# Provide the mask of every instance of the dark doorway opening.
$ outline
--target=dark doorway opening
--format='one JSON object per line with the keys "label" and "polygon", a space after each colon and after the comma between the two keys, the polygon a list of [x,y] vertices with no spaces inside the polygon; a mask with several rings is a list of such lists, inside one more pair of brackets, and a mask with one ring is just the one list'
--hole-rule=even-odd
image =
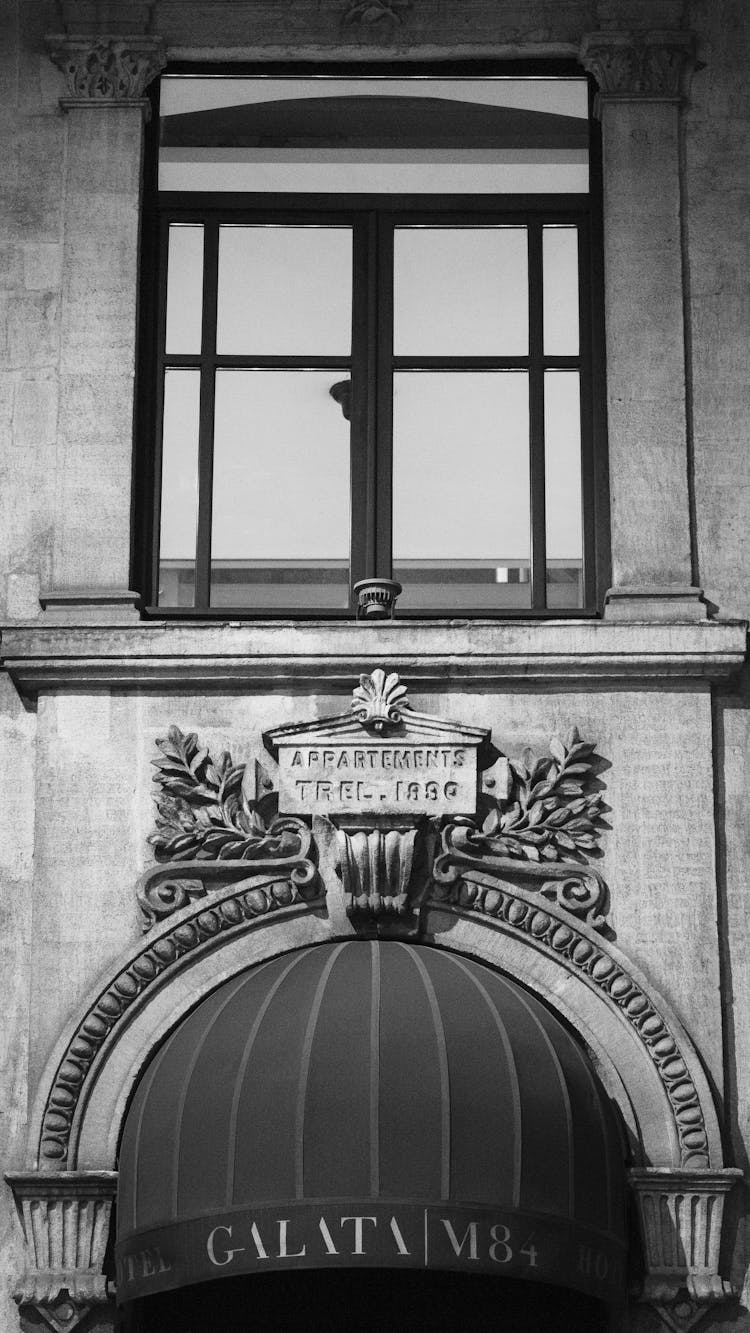
{"label": "dark doorway opening", "polygon": [[294,1272],[218,1281],[155,1296],[136,1303],[125,1318],[124,1333],[324,1333],[355,1329],[361,1333],[494,1333],[605,1333],[608,1323],[607,1308],[599,1301],[564,1288],[521,1281],[448,1272],[398,1272],[382,1269]]}

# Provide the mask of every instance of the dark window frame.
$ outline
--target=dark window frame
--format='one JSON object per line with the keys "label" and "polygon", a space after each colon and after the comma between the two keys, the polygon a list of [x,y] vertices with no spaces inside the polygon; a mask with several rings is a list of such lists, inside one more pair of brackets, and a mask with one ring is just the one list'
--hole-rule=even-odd
{"label": "dark window frame", "polygon": [[[392,449],[377,445],[371,401],[377,392],[379,433],[391,414],[391,384],[381,367],[459,370],[528,368],[530,379],[531,561],[532,607],[397,609],[398,619],[509,620],[583,618],[599,614],[609,566],[608,486],[605,444],[600,162],[595,123],[592,118],[591,181],[589,195],[519,195],[445,196],[240,194],[158,194],[156,183],[158,92],[154,99],[143,237],[144,281],[141,292],[138,412],[133,539],[133,566],[147,616],[161,619],[242,620],[350,620],[356,601],[343,608],[209,606],[211,489],[213,393],[202,388],[217,365],[257,366],[259,362],[356,370],[361,387],[356,408],[364,449],[352,448],[352,543],[350,583],[390,571]],[[215,310],[215,252],[220,218],[234,222],[316,222],[355,226],[354,264],[355,282],[352,357],[293,358],[217,357],[208,342],[198,357],[168,356],[163,352],[166,311],[166,235],[170,220],[207,224],[204,269],[204,331]],[[393,358],[388,343],[392,325],[392,238],[395,224],[432,221],[444,224],[490,223],[528,226],[530,347],[528,357]],[[196,600],[203,595],[206,604],[189,607],[158,606],[158,553],[160,518],[161,418],[165,365],[202,368],[199,521],[196,561]],[[543,375],[546,369],[580,369],[583,537],[583,606],[546,608]],[[545,356],[541,342],[541,263],[542,225],[568,222],[579,226],[579,357]],[[534,69],[461,62],[461,68],[416,69],[373,67],[372,73],[509,74],[582,74],[577,67]],[[380,344],[375,348],[373,297],[379,309]],[[248,74],[280,72],[266,67],[231,71]],[[354,71],[337,65],[326,72],[342,76]],[[175,73],[206,71],[195,66],[169,69]],[[303,75],[307,69],[297,65],[282,72]]]}

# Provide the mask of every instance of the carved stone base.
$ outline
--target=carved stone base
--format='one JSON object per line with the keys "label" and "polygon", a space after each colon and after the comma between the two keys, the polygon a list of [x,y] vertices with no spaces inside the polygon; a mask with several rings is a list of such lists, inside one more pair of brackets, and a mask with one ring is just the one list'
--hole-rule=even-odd
{"label": "carved stone base", "polygon": [[47,623],[84,625],[89,624],[104,624],[111,625],[138,622],[140,618],[138,607],[140,602],[139,594],[129,589],[83,587],[45,590],[40,594],[39,601]]}
{"label": "carved stone base", "polygon": [[662,586],[650,585],[619,586],[611,588],[605,593],[605,620],[631,623],[686,623],[706,620],[708,616],[708,606],[704,598],[702,588],[671,584]]}
{"label": "carved stone base", "polygon": [[665,1168],[641,1168],[628,1173],[638,1207],[646,1265],[646,1275],[640,1299],[653,1304],[667,1327],[679,1333],[689,1329],[702,1317],[707,1307],[732,1297],[732,1287],[718,1272],[724,1200],[727,1194],[742,1177],[740,1169],[706,1170],[673,1170]]}
{"label": "carved stone base", "polygon": [[107,1282],[102,1270],[109,1229],[110,1214],[117,1183],[117,1172],[84,1172],[35,1173],[8,1173],[5,1178],[12,1188],[26,1243],[26,1264],[13,1295],[19,1305],[32,1307],[56,1333],[71,1333],[93,1306],[108,1301]]}

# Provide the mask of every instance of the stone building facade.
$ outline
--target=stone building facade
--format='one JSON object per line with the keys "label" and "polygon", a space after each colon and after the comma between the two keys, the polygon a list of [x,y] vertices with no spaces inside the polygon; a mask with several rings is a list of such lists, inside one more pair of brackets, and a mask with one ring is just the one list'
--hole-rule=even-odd
{"label": "stone building facade", "polygon": [[[397,944],[438,970],[423,984],[444,1012],[443,1111],[459,1136],[448,973],[436,975],[448,955],[468,988],[500,976],[551,1024],[546,1042],[581,1053],[623,1141],[617,1164],[632,1210],[616,1292],[590,1246],[582,1261],[573,1205],[561,1234],[584,1275],[576,1282],[551,1266],[546,1281],[611,1300],[596,1326],[630,1330],[749,1329],[750,943],[746,894],[750,871],[750,707],[745,659],[750,580],[747,362],[750,13],[739,0],[216,0],[3,0],[2,470],[2,775],[3,1169],[0,1328],[105,1330],[119,1326],[114,1291],[134,1281],[147,1319],[160,1252],[121,1244],[116,1271],[111,1231],[121,1158],[120,1227],[140,1150],[129,1139],[143,1090],[214,997],[258,965],[281,987],[278,960],[366,940],[389,967]],[[138,330],[144,326],[141,215],[148,94],[164,68],[308,68],[317,61],[364,68],[575,69],[591,78],[600,133],[608,538],[597,614],[537,617],[226,619],[148,615],[138,577]],[[390,776],[383,790],[391,821],[372,813],[372,795],[349,786],[327,818],[331,768],[352,753],[447,765],[438,820],[405,813]],[[208,850],[194,822],[154,843],[153,758],[162,797],[182,764],[182,802],[237,773]],[[547,861],[513,843],[512,799],[529,800],[534,781],[546,781]],[[448,1187],[437,1195],[456,1259],[473,1247],[470,1217]],[[309,803],[293,804],[295,753],[318,765]],[[384,1272],[410,1248],[391,1211],[385,1224],[395,1245]],[[570,1135],[588,1113],[570,1089],[566,1101]],[[343,1249],[317,1219],[325,1259]],[[501,1198],[491,1245],[508,1244]],[[584,840],[553,834],[581,817]],[[411,991],[404,990],[403,1026],[415,1023]],[[507,1269],[521,1290],[531,1274]]]}

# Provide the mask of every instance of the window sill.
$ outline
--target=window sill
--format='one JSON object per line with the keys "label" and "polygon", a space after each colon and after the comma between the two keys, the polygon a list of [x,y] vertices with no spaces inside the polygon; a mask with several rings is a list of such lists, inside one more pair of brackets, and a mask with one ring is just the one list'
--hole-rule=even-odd
{"label": "window sill", "polygon": [[415,688],[498,689],[512,683],[579,685],[590,682],[721,680],[735,672],[745,661],[747,624],[741,621],[658,624],[569,619],[549,621],[386,621],[373,624],[330,622],[235,622],[191,624],[157,621],[114,626],[15,624],[3,630],[0,660],[25,701],[32,702],[41,691],[151,687],[176,691],[321,689],[327,692],[350,691],[353,678],[377,665],[403,673]]}

